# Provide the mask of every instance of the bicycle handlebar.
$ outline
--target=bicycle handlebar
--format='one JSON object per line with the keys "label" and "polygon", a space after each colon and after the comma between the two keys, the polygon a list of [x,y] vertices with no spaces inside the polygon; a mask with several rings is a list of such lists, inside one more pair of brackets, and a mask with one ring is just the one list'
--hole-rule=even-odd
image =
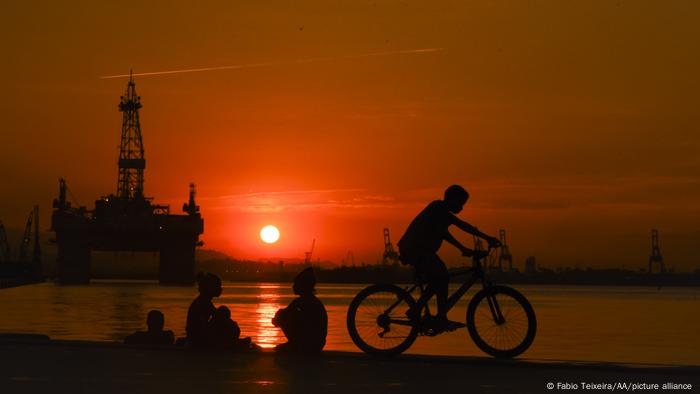
{"label": "bicycle handlebar", "polygon": [[472,250],[472,252],[471,256],[464,256],[466,257],[470,257],[474,258],[479,259],[479,260],[489,256],[492,250],[496,249],[499,247],[497,246],[493,246],[489,245],[486,250]]}

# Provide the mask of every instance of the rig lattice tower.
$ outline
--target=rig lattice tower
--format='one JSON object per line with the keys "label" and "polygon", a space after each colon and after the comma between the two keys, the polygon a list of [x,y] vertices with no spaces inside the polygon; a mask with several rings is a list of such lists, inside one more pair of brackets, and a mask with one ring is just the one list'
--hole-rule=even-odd
{"label": "rig lattice tower", "polygon": [[122,114],[122,124],[120,150],[118,165],[119,169],[117,192],[117,197],[124,199],[136,199],[143,198],[144,186],[144,171],[146,163],[144,155],[144,151],[139,118],[139,110],[142,106],[140,102],[140,97],[136,94],[135,83],[131,75],[124,96],[120,96],[119,110]]}

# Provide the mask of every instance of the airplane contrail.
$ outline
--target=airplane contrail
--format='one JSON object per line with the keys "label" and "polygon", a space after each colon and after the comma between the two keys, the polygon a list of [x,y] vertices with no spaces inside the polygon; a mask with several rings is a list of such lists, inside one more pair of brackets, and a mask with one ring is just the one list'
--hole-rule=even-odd
{"label": "airplane contrail", "polygon": [[149,76],[188,73],[224,70],[276,66],[275,65],[304,63],[326,61],[340,59],[348,59],[370,57],[409,54],[421,54],[441,51],[446,48],[423,48],[421,49],[399,50],[395,51],[379,52],[342,56],[313,58],[285,61],[255,63],[209,67],[148,72],[102,76],[98,79],[105,79],[124,78],[132,76]]}

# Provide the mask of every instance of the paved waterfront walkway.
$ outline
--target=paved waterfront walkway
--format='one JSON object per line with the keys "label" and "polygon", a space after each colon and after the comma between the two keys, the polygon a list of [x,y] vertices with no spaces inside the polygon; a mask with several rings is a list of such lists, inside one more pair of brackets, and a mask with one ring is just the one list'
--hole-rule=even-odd
{"label": "paved waterfront walkway", "polygon": [[[502,361],[489,358],[468,357],[406,356],[390,359],[377,359],[358,353],[328,352],[317,358],[280,358],[271,353],[244,355],[176,349],[147,349],[107,343],[62,341],[32,341],[0,338],[0,393],[7,393],[259,393],[355,393],[359,394],[400,392],[415,393],[506,393],[581,392],[581,382],[598,383],[657,383],[661,385],[668,382],[692,384],[693,390],[647,390],[643,392],[698,392],[700,385],[700,367],[685,367],[537,361],[529,360]],[[577,383],[580,390],[546,390],[547,382]]]}

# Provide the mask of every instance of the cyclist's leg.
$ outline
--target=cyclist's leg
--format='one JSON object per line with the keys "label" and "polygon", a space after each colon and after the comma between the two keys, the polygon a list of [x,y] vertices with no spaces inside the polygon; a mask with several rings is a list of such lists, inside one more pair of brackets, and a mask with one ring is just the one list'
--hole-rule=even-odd
{"label": "cyclist's leg", "polygon": [[[420,254],[412,253],[408,253],[405,251],[401,251],[401,258],[409,264],[413,266],[414,270],[414,275],[416,284],[426,284],[428,280],[429,259]],[[413,308],[406,313],[411,318],[415,317],[420,319],[420,314],[427,303],[434,293],[427,287],[422,289],[421,294]]]}
{"label": "cyclist's leg", "polygon": [[449,278],[447,267],[437,254],[427,256],[426,266],[428,278],[428,291],[430,295],[435,294],[437,298],[438,318],[442,320],[447,320],[448,305],[447,301]]}

